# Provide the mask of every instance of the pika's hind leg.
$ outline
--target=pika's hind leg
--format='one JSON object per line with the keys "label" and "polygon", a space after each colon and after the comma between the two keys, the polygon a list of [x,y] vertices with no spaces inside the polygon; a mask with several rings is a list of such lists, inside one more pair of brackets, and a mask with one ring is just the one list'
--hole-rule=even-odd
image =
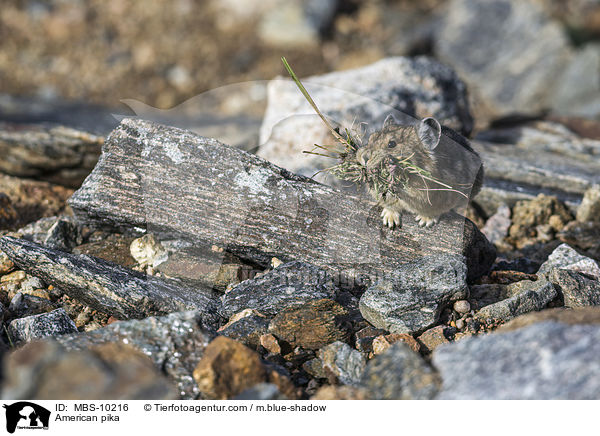
{"label": "pika's hind leg", "polygon": [[417,221],[420,227],[422,227],[431,228],[435,223],[436,225],[439,221],[439,217],[426,217],[417,214],[415,217],[415,221]]}
{"label": "pika's hind leg", "polygon": [[391,228],[397,227],[401,227],[401,214],[397,211],[393,209],[390,209],[384,206],[381,215],[383,224]]}

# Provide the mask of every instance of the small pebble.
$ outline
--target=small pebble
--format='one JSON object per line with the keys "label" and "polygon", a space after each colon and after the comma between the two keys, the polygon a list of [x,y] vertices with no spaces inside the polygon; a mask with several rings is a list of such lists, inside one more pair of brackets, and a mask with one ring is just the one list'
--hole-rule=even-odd
{"label": "small pebble", "polygon": [[470,303],[466,300],[459,300],[454,303],[453,307],[455,311],[461,314],[464,314],[469,312],[471,308]]}
{"label": "small pebble", "polygon": [[464,320],[460,319],[456,321],[456,328],[460,330],[461,330],[465,327],[465,323]]}

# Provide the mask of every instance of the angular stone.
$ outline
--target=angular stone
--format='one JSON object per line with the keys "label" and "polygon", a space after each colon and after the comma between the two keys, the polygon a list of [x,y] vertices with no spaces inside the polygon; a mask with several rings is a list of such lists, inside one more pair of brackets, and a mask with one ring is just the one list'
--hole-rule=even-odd
{"label": "angular stone", "polygon": [[364,356],[359,352],[353,349],[348,344],[338,341],[321,348],[318,352],[318,356],[322,363],[323,370],[328,376],[328,378],[333,378],[333,380],[345,385],[357,385],[361,379],[362,374],[364,370],[366,362]]}
{"label": "angular stone", "polygon": [[450,342],[447,332],[448,328],[444,326],[437,326],[429,329],[422,333],[417,339],[420,344],[421,344],[421,348],[424,352],[429,353],[433,352],[437,347],[443,344]]}
{"label": "angular stone", "polygon": [[334,301],[329,299],[321,299],[308,302],[299,307],[286,309],[278,313],[271,321],[269,325],[269,331],[279,339],[288,343],[293,347],[299,346],[306,349],[317,349],[336,341],[344,341],[349,339],[348,313],[344,308]]}
{"label": "angular stone", "polygon": [[192,377],[192,372],[202,356],[207,345],[214,336],[213,332],[203,327],[203,315],[198,312],[179,312],[160,317],[151,317],[141,320],[118,321],[90,332],[59,337],[55,339],[68,350],[80,350],[107,343],[120,343],[134,347],[150,358],[157,369],[165,374],[177,387],[182,399],[193,399],[199,395],[199,391]]}
{"label": "angular stone", "polygon": [[468,291],[466,283],[466,267],[460,258],[449,256],[430,256],[414,262],[404,264],[395,271],[391,279],[385,279],[368,289],[360,299],[360,310],[363,317],[376,327],[384,329],[394,333],[406,333],[410,334],[427,329],[437,321],[443,307],[453,300],[466,298]]}
{"label": "angular stone", "polygon": [[496,211],[486,222],[481,232],[486,236],[491,243],[496,244],[502,242],[504,238],[508,235],[508,231],[511,224],[511,209],[505,204],[501,204]]}
{"label": "angular stone", "polygon": [[[162,375],[149,358],[139,351],[124,344],[106,344],[94,346],[80,351],[68,351],[54,341],[41,341],[28,344],[5,357],[5,368],[2,398],[14,400],[34,398],[40,400],[146,400],[154,399],[171,400],[179,398],[175,386]],[[52,378],[45,375],[52,374]]]}
{"label": "angular stone", "polygon": [[77,332],[77,328],[64,310],[60,308],[50,312],[16,319],[11,322],[8,327],[8,333],[9,337],[13,343],[29,342],[36,339],[40,339],[46,337],[52,337]]}
{"label": "angular stone", "polygon": [[261,336],[267,333],[269,324],[269,319],[255,314],[251,314],[242,318],[219,329],[218,333],[222,335],[238,341],[255,350],[261,345],[260,340]]}
{"label": "angular stone", "polygon": [[399,342],[406,343],[414,352],[419,352],[420,348],[419,344],[411,335],[404,334],[390,333],[392,334],[383,335],[379,336],[374,339],[372,344],[373,354],[376,355],[382,354],[389,349],[392,344]]}
{"label": "angular stone", "polygon": [[17,318],[21,318],[27,316],[40,314],[50,312],[58,308],[56,305],[47,299],[28,294],[24,294],[19,292],[12,298],[8,309],[10,312],[12,317]]}
{"label": "angular stone", "polygon": [[235,397],[250,388],[262,383],[272,383],[278,386],[283,394],[289,393],[293,387],[290,382],[277,373],[266,366],[261,360],[258,354],[242,344],[238,342],[223,336],[218,336],[208,345],[202,358],[193,371],[193,376],[202,395],[209,399],[227,399]]}
{"label": "angular stone", "polygon": [[595,306],[600,305],[600,281],[587,278],[583,274],[570,270],[565,270],[554,268],[548,275],[548,279],[556,288],[563,299],[565,307],[571,308],[587,306]]}
{"label": "angular stone", "polygon": [[560,244],[550,255],[546,261],[539,267],[538,275],[548,274],[552,269],[557,268],[575,271],[600,279],[600,267],[596,261],[579,253],[567,244]]}
{"label": "angular stone", "polygon": [[515,399],[600,399],[600,326],[596,325],[569,325],[553,322],[541,322],[515,331],[468,338],[437,348],[433,355],[433,363],[443,379],[443,390],[437,399],[484,399],[488,400]]}
{"label": "angular stone", "polygon": [[540,279],[537,281],[524,280],[507,286],[506,291],[508,297],[497,302],[483,307],[475,314],[476,318],[483,320],[491,319],[496,320],[507,321],[519,315],[534,311],[538,311],[544,308],[553,300],[558,296],[558,292],[552,283],[544,279]]}
{"label": "angular stone", "polygon": [[405,343],[395,343],[386,352],[371,359],[365,369],[359,387],[365,390],[369,399],[406,400],[432,399],[438,391],[440,383],[436,374],[428,364]]}
{"label": "angular stone", "polygon": [[257,278],[244,281],[223,295],[222,299],[221,314],[227,318],[244,309],[254,309],[267,316],[272,317],[286,308],[297,307],[309,301],[327,298],[335,298],[338,291],[331,276],[324,270],[306,263],[295,261],[281,265],[273,270]]}
{"label": "angular stone", "polygon": [[600,222],[600,185],[594,185],[586,191],[583,197],[582,201],[577,210],[576,217],[578,221],[582,222],[591,221],[596,222]]}
{"label": "angular stone", "polygon": [[[452,70],[430,58],[424,57],[392,57],[360,68],[305,78],[303,83],[320,110],[333,122],[348,128],[355,128],[360,123],[367,123],[368,132],[380,129],[387,114],[393,112],[397,119],[408,123],[429,116],[435,117],[443,124],[466,135],[470,133],[473,125],[464,85]],[[311,177],[318,170],[331,166],[331,159],[303,154],[302,150],[310,150],[312,144],[333,144],[335,140],[292,81],[274,80],[268,84],[268,104],[260,131],[258,155],[293,172]],[[317,178],[317,180],[335,184],[335,178]],[[296,132],[304,132],[300,136]]]}
{"label": "angular stone", "polygon": [[212,291],[198,288],[188,288],[176,282],[164,280],[142,274],[102,260],[83,255],[77,255],[50,249],[22,239],[3,237],[0,241],[0,248],[18,265],[30,273],[59,288],[70,296],[98,310],[124,319],[131,318],[141,318],[151,315],[159,315],[182,310],[198,309],[204,311],[207,318],[212,314],[214,323],[217,324],[217,296]]}

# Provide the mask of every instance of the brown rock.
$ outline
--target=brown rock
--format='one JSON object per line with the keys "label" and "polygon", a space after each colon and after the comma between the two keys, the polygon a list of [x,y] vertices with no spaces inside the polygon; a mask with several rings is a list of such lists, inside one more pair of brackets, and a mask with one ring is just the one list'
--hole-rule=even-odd
{"label": "brown rock", "polygon": [[585,222],[573,221],[566,225],[557,235],[558,239],[572,246],[586,251],[591,257],[600,258],[600,222],[595,222],[589,221]]}
{"label": "brown rock", "polygon": [[278,343],[276,337],[271,334],[265,334],[260,337],[260,343],[265,349],[271,353],[276,354],[281,354],[281,348]]}
{"label": "brown rock", "polygon": [[324,386],[318,389],[318,390],[311,398],[311,400],[364,400],[369,399],[367,393],[364,389],[348,386],[341,386]]}
{"label": "brown rock", "polygon": [[503,332],[519,329],[538,322],[549,321],[555,321],[571,325],[578,324],[600,324],[600,307],[595,306],[591,307],[585,307],[569,309],[567,308],[556,308],[546,309],[538,312],[534,312],[517,317],[505,324],[501,326],[496,331]]}
{"label": "brown rock", "polygon": [[517,248],[521,248],[539,241],[545,242],[548,236],[551,240],[553,236],[552,232],[560,231],[569,222],[573,220],[573,217],[569,211],[556,197],[540,194],[535,199],[517,202],[512,211],[512,224],[509,230],[509,241],[514,244]]}
{"label": "brown rock", "polygon": [[15,266],[14,264],[9,258],[6,254],[1,251],[0,252],[0,276],[10,273],[13,270]]}
{"label": "brown rock", "polygon": [[299,307],[287,309],[276,315],[272,320],[269,326],[269,331],[279,339],[288,343],[293,347],[299,346],[308,349],[317,349],[336,341],[346,341],[350,335],[348,329],[344,326],[348,313],[344,308],[334,301],[329,299],[321,299],[308,302]]}
{"label": "brown rock", "polygon": [[178,399],[177,389],[165,377],[156,370],[151,360],[141,352],[124,344],[110,343],[91,347],[81,351],[67,351],[54,341],[42,341],[31,343],[9,354],[5,359],[5,380],[2,393],[3,398],[51,400],[59,399],[74,400],[95,400]]}
{"label": "brown rock", "polygon": [[422,350],[430,354],[437,346],[450,342],[446,334],[446,326],[437,326],[427,330],[420,335],[417,339],[421,345]]}
{"label": "brown rock", "polygon": [[76,254],[83,254],[96,257],[129,267],[136,265],[135,259],[131,256],[129,247],[134,238],[125,236],[120,234],[112,234],[101,238],[100,240],[80,245],[71,250]]}
{"label": "brown rock", "polygon": [[13,229],[17,223],[18,217],[17,211],[14,208],[10,199],[7,195],[0,191],[0,230],[9,229]]}
{"label": "brown rock", "polygon": [[355,347],[358,351],[369,354],[373,352],[373,341],[376,337],[387,334],[387,330],[380,329],[370,326],[368,326],[356,332],[355,336],[356,338]]}
{"label": "brown rock", "polygon": [[193,376],[202,394],[209,399],[227,399],[235,396],[256,384],[269,381],[269,375],[267,369],[262,362],[258,354],[243,344],[223,336],[218,336],[207,347],[202,358],[193,372]]}
{"label": "brown rock", "polygon": [[419,352],[420,346],[418,342],[411,336],[407,334],[402,334],[390,333],[392,334],[377,336],[373,341],[372,348],[375,355],[381,354],[387,350],[391,345],[397,342],[403,342],[410,346],[411,349],[416,352]]}

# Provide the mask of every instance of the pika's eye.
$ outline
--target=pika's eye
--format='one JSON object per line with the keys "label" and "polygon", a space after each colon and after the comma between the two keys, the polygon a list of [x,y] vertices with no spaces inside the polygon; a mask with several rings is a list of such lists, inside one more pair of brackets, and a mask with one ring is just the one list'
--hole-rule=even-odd
{"label": "pika's eye", "polygon": [[397,144],[396,141],[392,140],[390,140],[387,145],[388,148],[392,148],[396,147]]}

